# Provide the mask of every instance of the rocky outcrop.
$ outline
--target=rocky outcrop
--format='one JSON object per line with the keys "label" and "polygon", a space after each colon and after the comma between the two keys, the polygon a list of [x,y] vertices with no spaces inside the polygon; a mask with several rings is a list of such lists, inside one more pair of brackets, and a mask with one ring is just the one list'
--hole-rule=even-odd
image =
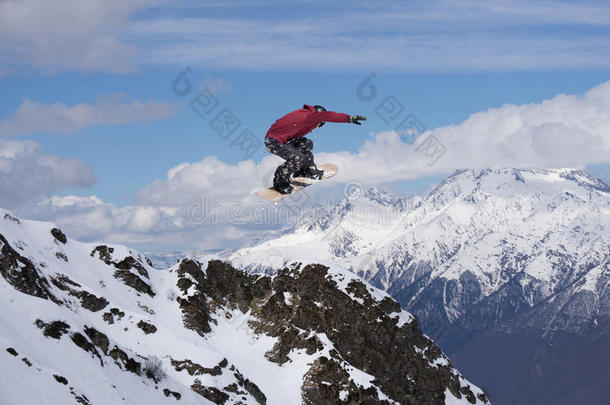
{"label": "rocky outcrop", "polygon": [[217,377],[222,376],[235,381],[221,388],[204,386],[199,378],[195,378],[191,388],[194,391],[205,398],[217,404],[223,404],[230,398],[231,394],[236,394],[244,396],[251,395],[260,405],[266,405],[266,397],[259,388],[258,386],[245,377],[232,364],[229,368],[227,359],[221,360],[218,364],[211,368],[205,367],[190,360],[177,360],[171,359],[171,363],[177,372],[185,371],[191,376],[197,377],[207,375]]}
{"label": "rocky outcrop", "polygon": [[153,325],[153,324],[140,320],[137,325],[138,327],[144,331],[144,333],[149,334],[155,333],[157,330],[156,326]]}
{"label": "rocky outcrop", "polygon": [[108,301],[103,297],[99,297],[87,291],[80,289],[81,285],[69,279],[69,277],[65,275],[59,275],[55,277],[51,277],[51,282],[61,290],[68,292],[72,296],[77,297],[80,301],[82,307],[94,312],[100,311],[108,305]]}
{"label": "rocky outcrop", "polygon": [[40,273],[29,259],[21,255],[11,246],[3,235],[0,235],[0,275],[11,285],[17,290],[23,293],[45,299],[49,299],[59,304],[59,300],[52,294],[48,280]]}
{"label": "rocky outcrop", "polygon": [[63,244],[66,244],[67,242],[67,238],[65,234],[58,228],[52,228],[51,231],[51,233],[55,239],[59,242]]}
{"label": "rocky outcrop", "polygon": [[99,245],[89,254],[93,257],[97,257],[105,263],[113,266],[117,269],[114,273],[114,277],[120,280],[126,285],[134,289],[139,292],[147,294],[152,297],[156,296],[152,288],[143,278],[149,279],[148,272],[140,262],[131,256],[128,256],[119,261],[112,261],[112,255],[114,252],[114,248],[103,245]]}
{"label": "rocky outcrop", "polygon": [[70,328],[68,324],[62,321],[53,321],[49,323],[46,323],[38,318],[35,322],[36,326],[41,329],[44,336],[49,337],[56,339],[60,339],[62,335],[67,333]]}
{"label": "rocky outcrop", "polygon": [[217,365],[212,368],[207,368],[202,366],[187,359],[178,361],[173,359],[171,361],[172,366],[178,371],[186,370],[190,376],[196,376],[200,375],[207,374],[214,376],[218,376],[222,374],[222,369],[226,367],[228,363],[226,359],[224,359]]}
{"label": "rocky outcrop", "polygon": [[[415,319],[403,320],[398,316],[401,307],[389,298],[377,299],[361,281],[354,279],[347,282],[329,273],[328,268],[321,265],[311,265],[282,270],[274,277],[248,274],[218,260],[210,261],[205,270],[194,260],[183,260],[178,270],[179,278],[178,284],[184,294],[192,293],[180,299],[185,326],[205,335],[215,321],[213,315],[220,307],[228,307],[253,315],[249,325],[258,334],[264,334],[277,338],[277,344],[266,354],[269,360],[282,364],[288,361],[290,352],[301,349],[310,354],[321,353],[331,345],[332,349],[317,359],[305,376],[302,391],[306,403],[330,403],[328,398],[336,398],[340,404],[340,396],[359,403],[383,403],[380,391],[390,399],[405,404],[438,404],[444,401],[446,388],[459,398],[463,396],[471,403],[488,400],[481,393],[477,399],[469,386],[461,383],[459,376],[437,346],[422,334]],[[374,377],[375,384],[368,387],[357,386],[351,379],[350,372],[354,367]],[[345,289],[338,287],[342,282],[346,283]],[[207,391],[205,395],[216,395]]]}
{"label": "rocky outcrop", "polygon": [[125,313],[117,308],[111,308],[109,312],[104,313],[103,316],[104,321],[105,321],[110,324],[114,324],[115,320],[115,316],[117,321],[121,320],[125,315]]}

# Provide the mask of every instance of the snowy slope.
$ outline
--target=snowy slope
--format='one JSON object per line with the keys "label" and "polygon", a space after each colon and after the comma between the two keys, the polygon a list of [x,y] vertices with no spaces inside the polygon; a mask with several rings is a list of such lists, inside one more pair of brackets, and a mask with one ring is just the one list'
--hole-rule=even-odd
{"label": "snowy slope", "polygon": [[[72,403],[96,404],[117,403],[141,404],[178,403],[273,404],[374,402],[379,403],[487,403],[482,391],[465,380],[431,340],[422,335],[416,321],[385,294],[336,266],[295,266],[272,277],[248,274],[212,258],[185,259],[166,270],[155,270],[146,258],[124,246],[80,243],[67,237],[51,224],[15,218],[10,212],[0,210],[0,383],[2,404],[32,403],[43,404]],[[150,371],[163,370],[164,378]],[[151,367],[157,358],[159,367]]]}

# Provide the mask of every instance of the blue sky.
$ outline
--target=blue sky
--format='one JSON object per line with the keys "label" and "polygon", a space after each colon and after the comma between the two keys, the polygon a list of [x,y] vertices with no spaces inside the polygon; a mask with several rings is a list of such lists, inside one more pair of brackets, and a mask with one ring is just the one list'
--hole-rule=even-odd
{"label": "blue sky", "polygon": [[[265,185],[258,170],[276,165],[261,147],[249,157],[258,169],[235,169],[246,166],[244,152],[216,134],[210,126],[212,115],[203,119],[189,105],[200,89],[212,89],[221,109],[227,108],[242,122],[238,132],[247,129],[261,139],[274,120],[305,103],[325,105],[328,109],[370,117],[364,126],[330,124],[310,135],[322,157],[340,159],[383,152],[382,146],[396,122],[385,122],[376,110],[389,95],[402,106],[403,116],[411,114],[438,138],[452,131],[481,151],[475,154],[491,159],[460,160],[450,157],[433,166],[406,166],[399,175],[374,163],[375,159],[353,171],[347,159],[343,177],[337,179],[336,188],[351,181],[361,181],[364,186],[381,186],[399,193],[424,192],[445,175],[466,165],[579,166],[610,182],[610,159],[606,159],[608,133],[583,118],[607,99],[588,91],[610,80],[610,5],[606,2],[445,1],[409,2],[303,2],[109,1],[88,0],[77,3],[62,0],[52,6],[41,0],[8,1],[0,3],[0,132],[7,168],[0,184],[5,207],[30,216],[62,223],[85,239],[105,238],[163,249],[159,234],[173,241],[166,245],[181,248],[199,231],[184,225],[179,217],[187,203],[170,194],[188,194],[193,188],[223,201],[248,201],[253,183]],[[514,133],[502,132],[507,155],[488,152],[485,145],[496,143],[495,123],[470,124],[473,113],[481,120],[502,119],[513,110],[506,105],[522,106],[518,120],[524,124]],[[241,191],[210,191],[212,180],[188,176],[188,169],[205,176],[211,155],[228,165],[214,187],[243,187]],[[548,154],[535,135],[561,124],[574,135],[547,146]],[[182,98],[172,91],[172,80],[188,66],[193,91]],[[363,101],[356,93],[359,85],[374,72],[375,100]],[[554,112],[569,105],[576,118],[561,122]],[[227,238],[237,242],[252,235],[236,228]],[[107,216],[123,219],[103,228],[98,222]],[[167,174],[170,169],[181,175],[183,183],[174,184]],[[575,139],[588,146],[579,152],[571,142]],[[523,143],[508,141],[516,136],[525,136]],[[566,105],[558,94],[571,96]],[[532,110],[542,118],[530,121]],[[15,193],[15,184],[28,184]],[[571,126],[581,117],[584,125]],[[219,247],[203,243],[199,248]],[[468,127],[479,131],[469,136]],[[23,161],[17,165],[16,150]],[[222,178],[229,172],[236,178]]]}

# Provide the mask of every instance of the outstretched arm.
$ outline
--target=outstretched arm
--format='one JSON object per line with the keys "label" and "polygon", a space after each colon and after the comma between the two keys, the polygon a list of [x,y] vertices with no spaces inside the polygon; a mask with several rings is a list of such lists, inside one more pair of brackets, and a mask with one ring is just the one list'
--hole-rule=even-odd
{"label": "outstretched arm", "polygon": [[366,117],[359,115],[353,116],[343,113],[339,113],[331,111],[323,111],[312,114],[312,118],[316,124],[323,122],[335,122],[339,123],[343,122],[348,123],[353,123],[358,125],[362,124],[358,121],[366,120]]}
{"label": "outstretched arm", "polygon": [[338,123],[345,122],[350,122],[350,116],[347,114],[330,111],[319,111],[321,112],[316,112],[312,114],[312,119],[315,123],[328,122],[334,122]]}

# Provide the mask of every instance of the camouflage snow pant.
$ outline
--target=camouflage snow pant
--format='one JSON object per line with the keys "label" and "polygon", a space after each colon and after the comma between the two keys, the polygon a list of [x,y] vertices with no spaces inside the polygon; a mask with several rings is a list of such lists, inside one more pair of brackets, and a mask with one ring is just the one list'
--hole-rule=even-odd
{"label": "camouflage snow pant", "polygon": [[274,186],[289,184],[291,175],[311,168],[315,168],[314,157],[312,152],[313,148],[313,141],[304,137],[289,140],[286,144],[282,144],[274,138],[265,138],[265,146],[269,152],[278,156],[286,161],[276,169],[274,180]]}

